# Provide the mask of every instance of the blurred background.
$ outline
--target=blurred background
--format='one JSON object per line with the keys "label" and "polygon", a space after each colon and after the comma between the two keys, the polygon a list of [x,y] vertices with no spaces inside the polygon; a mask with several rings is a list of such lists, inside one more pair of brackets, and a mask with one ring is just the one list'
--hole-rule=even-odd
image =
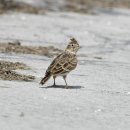
{"label": "blurred background", "polygon": [[84,13],[95,13],[95,10],[101,8],[130,8],[130,0],[0,0],[0,13],[3,13],[12,11],[23,12],[30,13],[41,14],[45,12],[46,11],[68,11]]}

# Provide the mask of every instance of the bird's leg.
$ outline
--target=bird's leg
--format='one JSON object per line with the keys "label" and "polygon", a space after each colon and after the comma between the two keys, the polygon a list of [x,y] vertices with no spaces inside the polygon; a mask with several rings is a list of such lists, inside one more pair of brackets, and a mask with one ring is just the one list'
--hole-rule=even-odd
{"label": "bird's leg", "polygon": [[64,75],[63,78],[66,84],[65,88],[68,89],[68,84],[67,86],[66,77],[68,76]]}
{"label": "bird's leg", "polygon": [[56,86],[55,80],[56,78],[56,76],[53,76],[54,82],[53,86]]}

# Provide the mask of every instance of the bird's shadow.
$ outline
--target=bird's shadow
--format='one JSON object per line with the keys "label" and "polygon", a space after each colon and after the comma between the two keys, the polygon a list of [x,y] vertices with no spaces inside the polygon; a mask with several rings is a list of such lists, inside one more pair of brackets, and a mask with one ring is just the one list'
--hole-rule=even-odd
{"label": "bird's shadow", "polygon": [[[46,88],[44,89],[53,88],[59,88],[66,89],[65,86],[66,85],[50,85],[52,86],[42,87],[39,88]],[[68,89],[80,89],[85,87],[82,86],[68,86],[67,90]]]}

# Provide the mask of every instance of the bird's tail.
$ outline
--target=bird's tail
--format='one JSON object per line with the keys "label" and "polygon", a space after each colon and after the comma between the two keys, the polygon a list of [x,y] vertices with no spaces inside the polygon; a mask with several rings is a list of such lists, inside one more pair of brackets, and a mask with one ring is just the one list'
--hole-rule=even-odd
{"label": "bird's tail", "polygon": [[51,73],[50,72],[46,72],[45,77],[41,79],[40,84],[43,85],[48,81],[51,76]]}

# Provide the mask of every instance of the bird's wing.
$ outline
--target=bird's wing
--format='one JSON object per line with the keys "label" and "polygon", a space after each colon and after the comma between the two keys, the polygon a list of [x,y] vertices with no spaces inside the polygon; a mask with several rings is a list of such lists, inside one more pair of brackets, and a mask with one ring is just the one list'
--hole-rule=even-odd
{"label": "bird's wing", "polygon": [[62,74],[67,73],[76,68],[77,62],[77,60],[75,56],[72,56],[66,53],[61,53],[63,54],[58,55],[53,61],[48,68],[47,72],[48,71],[49,71],[53,74],[55,75],[58,74]]}

